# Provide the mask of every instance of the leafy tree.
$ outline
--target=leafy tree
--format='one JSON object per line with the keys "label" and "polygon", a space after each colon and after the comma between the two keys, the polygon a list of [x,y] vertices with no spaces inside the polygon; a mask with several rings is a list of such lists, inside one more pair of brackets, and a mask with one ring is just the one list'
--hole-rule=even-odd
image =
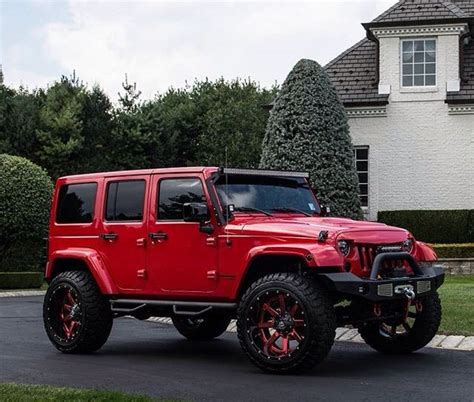
{"label": "leafy tree", "polygon": [[197,107],[200,112],[198,116],[200,127],[196,158],[199,164],[223,166],[227,152],[228,165],[242,167],[257,167],[259,162],[262,142],[268,117],[268,113],[263,106],[271,102],[276,93],[276,87],[269,90],[263,89],[256,83],[250,80],[243,81],[238,79],[228,82],[222,78],[214,82],[206,81],[196,83],[191,93],[192,98],[197,103]]}
{"label": "leafy tree", "polygon": [[[0,154],[0,269],[9,268],[4,263],[10,256],[17,242],[20,247],[23,262],[33,256],[33,261],[38,262],[38,255],[41,251],[41,246],[37,246],[42,238],[46,235],[49,215],[49,209],[52,191],[52,183],[46,172],[38,166],[24,158],[4,154]],[[19,263],[20,268],[26,268],[20,266],[24,264]]]}
{"label": "leafy tree", "polygon": [[113,107],[109,98],[100,87],[94,86],[91,91],[85,90],[81,97],[82,103],[80,118],[82,122],[82,135],[84,141],[81,154],[79,172],[85,172],[107,171],[114,168],[114,163],[110,157],[110,145],[112,140],[114,123],[113,118]]}
{"label": "leafy tree", "polygon": [[298,62],[285,80],[277,97],[267,125],[260,164],[262,168],[301,170],[310,172],[310,177],[317,190],[318,196],[322,203],[330,206],[335,215],[356,218],[362,217],[358,192],[358,181],[353,159],[353,151],[346,114],[334,88],[325,72],[317,62],[302,59]]}
{"label": "leafy tree", "polygon": [[63,76],[60,81],[53,84],[46,92],[45,103],[40,112],[39,126],[36,132],[39,148],[36,154],[41,166],[45,167],[53,178],[66,174],[79,173],[81,165],[80,161],[85,142],[82,130],[83,122],[81,118],[84,93],[84,86],[74,77],[68,78]]}
{"label": "leafy tree", "polygon": [[35,155],[38,145],[35,133],[39,123],[39,113],[44,101],[44,92],[41,90],[36,90],[31,92],[21,87],[17,90],[10,89],[3,85],[0,85],[0,153],[10,153],[31,158]]}
{"label": "leafy tree", "polygon": [[156,134],[143,130],[144,122],[144,116],[142,112],[143,103],[139,99],[141,92],[137,91],[136,84],[129,84],[126,76],[122,86],[124,90],[124,94],[119,94],[119,106],[114,112],[114,126],[112,140],[110,150],[110,156],[115,168],[120,169],[134,169],[151,167],[148,155],[154,155],[157,145],[155,140]]}

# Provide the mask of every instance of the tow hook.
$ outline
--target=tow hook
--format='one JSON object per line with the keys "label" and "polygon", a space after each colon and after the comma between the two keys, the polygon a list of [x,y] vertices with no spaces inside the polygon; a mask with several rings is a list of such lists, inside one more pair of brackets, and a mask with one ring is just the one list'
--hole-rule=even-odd
{"label": "tow hook", "polygon": [[410,301],[414,299],[416,295],[414,291],[414,289],[412,285],[403,285],[401,286],[397,286],[395,289],[395,293],[398,294],[402,294]]}

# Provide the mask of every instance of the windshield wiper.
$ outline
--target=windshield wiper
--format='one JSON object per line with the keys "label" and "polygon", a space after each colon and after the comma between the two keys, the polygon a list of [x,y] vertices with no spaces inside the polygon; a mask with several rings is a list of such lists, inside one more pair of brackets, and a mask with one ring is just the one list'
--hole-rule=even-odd
{"label": "windshield wiper", "polygon": [[280,207],[278,208],[274,208],[270,209],[273,211],[280,212],[295,212],[303,214],[309,217],[314,216],[309,213],[299,209],[288,207]]}
{"label": "windshield wiper", "polygon": [[252,207],[235,207],[234,210],[238,212],[256,212],[264,214],[267,216],[273,216],[271,213],[267,212],[267,211]]}

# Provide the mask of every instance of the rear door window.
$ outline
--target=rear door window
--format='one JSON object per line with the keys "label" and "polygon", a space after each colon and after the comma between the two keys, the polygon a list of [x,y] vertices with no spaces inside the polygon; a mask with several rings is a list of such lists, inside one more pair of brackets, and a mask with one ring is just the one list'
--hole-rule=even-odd
{"label": "rear door window", "polygon": [[105,216],[107,221],[142,221],[143,217],[145,190],[145,180],[132,180],[130,181],[118,181],[109,183],[107,189],[107,196]]}
{"label": "rear door window", "polygon": [[62,224],[85,223],[89,223],[93,221],[94,213],[94,206],[97,189],[97,183],[81,183],[79,184],[62,185],[59,191],[56,218],[56,222]]}

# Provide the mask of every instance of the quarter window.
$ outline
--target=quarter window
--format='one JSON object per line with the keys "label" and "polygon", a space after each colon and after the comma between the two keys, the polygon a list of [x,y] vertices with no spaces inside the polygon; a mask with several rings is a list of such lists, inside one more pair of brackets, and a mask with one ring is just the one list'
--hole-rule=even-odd
{"label": "quarter window", "polygon": [[361,206],[367,209],[368,205],[369,185],[369,177],[368,179],[369,171],[368,167],[369,159],[368,155],[369,153],[369,148],[365,146],[361,147],[355,147],[354,152],[355,161],[359,182],[359,187]]}
{"label": "quarter window", "polygon": [[195,203],[205,202],[205,197],[202,185],[201,180],[196,178],[185,178],[183,179],[164,179],[160,181],[158,205],[158,220],[183,220],[183,203],[197,202]]}
{"label": "quarter window", "polygon": [[145,186],[145,180],[135,180],[133,181],[125,181],[109,182],[107,189],[106,216],[106,221],[142,221],[143,217]]}
{"label": "quarter window", "polygon": [[65,224],[78,223],[88,223],[92,222],[94,214],[94,206],[97,187],[97,183],[82,183],[78,184],[64,185],[60,188],[58,198],[58,204],[56,216],[56,222]]}
{"label": "quarter window", "polygon": [[405,87],[436,86],[436,39],[417,39],[415,40],[402,40],[402,86]]}

